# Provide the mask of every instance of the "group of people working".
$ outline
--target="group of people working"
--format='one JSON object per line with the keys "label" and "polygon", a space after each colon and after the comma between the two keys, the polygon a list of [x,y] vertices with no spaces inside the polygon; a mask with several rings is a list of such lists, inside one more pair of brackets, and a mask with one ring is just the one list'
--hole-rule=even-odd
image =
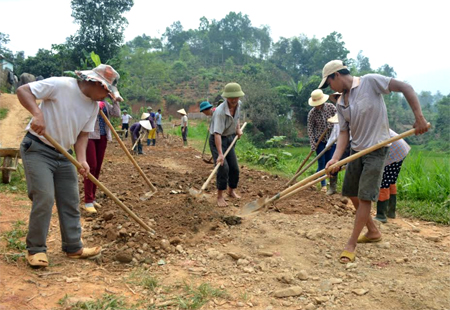
{"label": "group of people working", "polygon": [[[62,247],[68,258],[87,258],[98,255],[101,251],[101,246],[88,248],[82,243],[77,172],[74,165],[44,136],[50,136],[70,153],[73,145],[79,165],[78,172],[86,178],[89,172],[98,177],[107,143],[111,138],[107,117],[120,117],[119,102],[123,100],[116,86],[120,76],[111,66],[102,64],[92,70],[76,71],[78,78],[64,77],[54,77],[30,83],[18,88],[17,93],[20,102],[32,115],[26,134],[20,146],[21,156],[24,166],[29,198],[33,201],[26,240],[27,245],[26,260],[31,267],[45,267],[49,264],[47,254],[47,238],[54,200],[58,211],[60,224]],[[330,152],[320,164],[329,170],[329,174],[335,176],[340,168],[332,166],[341,159],[350,144],[351,154],[359,152],[386,140],[395,134],[389,128],[386,106],[381,95],[394,91],[402,93],[414,112],[416,134],[422,134],[429,130],[417,97],[411,85],[377,74],[370,74],[359,77],[352,76],[346,65],[341,60],[332,60],[324,66],[319,89],[330,88],[338,94],[335,106],[326,102],[329,97],[320,90],[313,93],[309,102],[313,109],[308,117],[311,148],[319,152],[329,146],[325,141],[330,141],[334,128],[338,136],[336,145],[330,148]],[[381,234],[370,215],[371,201],[380,201],[376,219],[385,220],[386,214],[391,217],[395,215],[395,183],[402,161],[408,150],[407,145],[402,145],[382,147],[347,164],[341,195],[349,197],[357,211],[352,233],[339,258],[341,263],[354,262],[357,243],[368,243],[381,241]],[[238,83],[230,83],[225,86],[222,96],[224,100],[213,112],[212,104],[201,103],[201,111],[212,116],[209,131],[209,144],[215,163],[220,164],[216,181],[218,206],[226,206],[225,193],[232,198],[238,198],[239,167],[233,145],[226,157],[225,152],[230,147],[235,136],[240,137],[242,133],[239,120],[241,105],[240,99],[245,95]],[[95,210],[95,187],[85,181],[85,208],[89,213]],[[150,124],[151,113],[136,123],[142,126]],[[182,122],[182,132],[187,136],[187,117]],[[130,117],[122,117],[123,128],[127,129]],[[368,230],[366,234],[360,235],[365,225]],[[113,105],[103,100],[107,97],[111,98]],[[36,105],[36,99],[42,99],[40,106]],[[317,137],[326,130],[322,140]],[[153,136],[148,136],[148,141],[153,142]],[[338,127],[334,124],[337,113]],[[337,190],[334,184],[330,191]],[[100,109],[106,117],[99,114]]]}

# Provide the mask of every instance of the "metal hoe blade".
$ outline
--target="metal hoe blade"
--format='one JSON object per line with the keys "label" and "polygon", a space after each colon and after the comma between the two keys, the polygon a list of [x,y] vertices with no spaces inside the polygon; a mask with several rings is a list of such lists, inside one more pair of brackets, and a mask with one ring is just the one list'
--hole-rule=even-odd
{"label": "metal hoe blade", "polygon": [[194,197],[200,199],[210,199],[211,197],[211,195],[203,193],[203,191],[201,190],[199,191],[193,188],[190,188],[189,190],[189,194]]}
{"label": "metal hoe blade", "polygon": [[267,197],[263,197],[248,203],[241,208],[242,209],[238,211],[237,215],[242,216],[249,215],[254,213],[263,208],[267,203],[269,199]]}

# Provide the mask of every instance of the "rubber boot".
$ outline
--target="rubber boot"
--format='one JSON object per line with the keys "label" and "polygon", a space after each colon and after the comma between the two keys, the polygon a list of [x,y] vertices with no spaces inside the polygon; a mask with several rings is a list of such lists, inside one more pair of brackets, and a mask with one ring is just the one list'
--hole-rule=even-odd
{"label": "rubber boot", "polygon": [[383,223],[387,223],[387,220],[386,213],[389,202],[389,200],[384,200],[386,201],[378,201],[377,204],[377,213],[374,219]]}
{"label": "rubber boot", "polygon": [[152,139],[153,144],[151,145],[154,146],[155,146],[156,142],[156,139]]}
{"label": "rubber boot", "polygon": [[184,141],[184,146],[186,147],[188,145],[187,141]]}
{"label": "rubber boot", "polygon": [[331,176],[330,179],[329,187],[327,193],[326,191],[326,195],[332,195],[336,193],[337,191],[337,176]]}
{"label": "rubber boot", "polygon": [[390,195],[389,204],[387,210],[387,217],[392,219],[396,218],[396,203],[397,201],[395,193],[393,196],[392,194]]}

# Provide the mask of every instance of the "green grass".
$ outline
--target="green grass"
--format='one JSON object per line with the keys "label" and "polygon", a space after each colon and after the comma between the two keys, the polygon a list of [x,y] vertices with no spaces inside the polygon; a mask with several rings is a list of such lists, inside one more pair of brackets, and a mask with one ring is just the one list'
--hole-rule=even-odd
{"label": "green grass", "polygon": [[11,179],[10,183],[6,184],[0,182],[0,192],[3,193],[27,193],[27,187],[26,180],[24,174],[24,170],[22,164],[18,164],[17,170],[12,172]]}
{"label": "green grass", "polygon": [[19,220],[13,224],[13,229],[4,233],[3,236],[7,243],[7,248],[13,250],[17,250],[22,251],[26,249],[26,243],[20,239],[26,236],[27,232],[28,231],[24,228],[26,224],[22,221]]}
{"label": "green grass", "polygon": [[[134,307],[136,306],[131,306],[127,305],[122,296],[116,296],[109,294],[104,294],[101,298],[94,301],[78,302],[73,305],[66,305],[70,307],[64,309],[79,310],[127,310],[138,309]],[[60,299],[58,303],[62,306],[65,306],[69,296],[66,294],[64,298]]]}
{"label": "green grass", "polygon": [[5,119],[9,110],[6,108],[0,108],[0,120],[1,120]]}
{"label": "green grass", "polygon": [[182,296],[178,296],[178,307],[181,309],[188,309],[190,310],[199,309],[213,298],[227,298],[228,294],[223,290],[214,288],[208,283],[203,283],[196,287],[190,284],[186,283],[184,285],[184,293]]}

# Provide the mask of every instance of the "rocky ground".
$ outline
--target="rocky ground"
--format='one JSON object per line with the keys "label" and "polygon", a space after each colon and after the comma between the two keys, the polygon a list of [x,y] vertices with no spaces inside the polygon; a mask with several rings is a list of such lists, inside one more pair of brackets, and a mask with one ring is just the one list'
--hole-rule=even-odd
{"label": "rocky ground", "polygon": [[[228,199],[229,207],[217,208],[211,199],[200,199],[189,194],[189,189],[200,189],[214,166],[203,162],[200,153],[192,148],[183,148],[180,138],[171,136],[167,139],[158,139],[156,147],[144,147],[145,154],[134,158],[158,190],[149,200],[140,199],[150,190],[115,140],[108,147],[100,180],[112,193],[155,231],[148,232],[137,223],[109,197],[98,191],[99,213],[93,217],[82,212],[83,238],[88,245],[103,245],[102,255],[95,260],[68,260],[60,250],[59,226],[55,208],[48,238],[50,267],[39,270],[28,268],[23,257],[13,260],[14,251],[7,248],[3,237],[1,245],[0,309],[72,309],[75,302],[102,299],[105,294],[121,298],[138,309],[194,309],[194,305],[186,302],[192,294],[185,288],[209,288],[213,290],[205,294],[203,309],[380,309],[450,309],[450,232],[448,227],[401,217],[380,226],[384,237],[382,243],[358,245],[356,263],[340,264],[338,258],[352,228],[354,212],[350,202],[339,195],[327,196],[311,187],[286,200],[281,200],[258,213],[247,217],[236,217],[237,212],[247,203],[263,196],[271,196],[284,189],[286,179],[242,166],[239,190],[242,200]],[[27,222],[31,204],[26,195],[9,188],[0,193],[0,232],[4,234],[12,230],[17,221]],[[24,123],[27,117],[14,95],[1,94],[0,107],[7,107],[12,112],[0,123],[2,147],[18,147],[24,131],[10,130],[11,126]],[[213,181],[205,192],[215,197]],[[84,196],[80,177],[80,197]],[[124,141],[129,148],[132,142]]]}

